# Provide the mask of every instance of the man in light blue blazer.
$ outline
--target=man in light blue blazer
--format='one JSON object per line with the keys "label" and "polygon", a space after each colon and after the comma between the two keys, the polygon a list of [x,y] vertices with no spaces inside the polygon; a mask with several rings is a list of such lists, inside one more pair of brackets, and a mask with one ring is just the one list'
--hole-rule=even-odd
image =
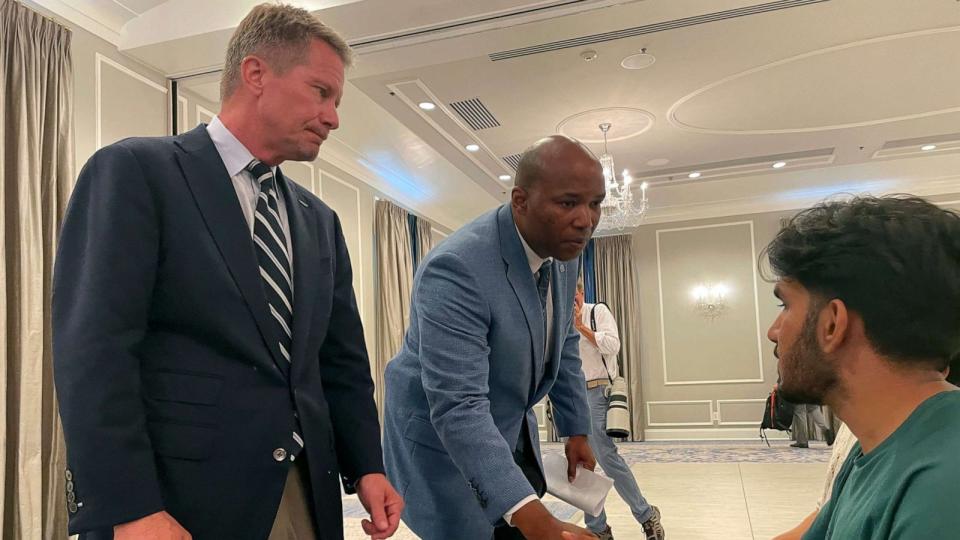
{"label": "man in light blue blazer", "polygon": [[591,426],[578,350],[579,335],[572,327],[572,309],[578,273],[577,259],[598,224],[605,187],[601,165],[584,145],[560,135],[538,141],[521,158],[510,202],[474,220],[441,243],[422,261],[414,283],[409,326],[401,352],[387,365],[385,379],[385,463],[388,475],[407,503],[402,520],[424,540],[457,540],[595,538],[587,531],[555,519],[538,499],[545,491],[536,420],[532,407],[547,395],[552,400],[559,436],[569,437],[565,447],[571,480],[578,464],[592,470],[596,463],[586,440]]}

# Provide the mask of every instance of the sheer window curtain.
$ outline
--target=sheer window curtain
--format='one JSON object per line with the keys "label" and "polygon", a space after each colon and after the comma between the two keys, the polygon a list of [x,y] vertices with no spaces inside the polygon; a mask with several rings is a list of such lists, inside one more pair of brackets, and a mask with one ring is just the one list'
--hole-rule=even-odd
{"label": "sheer window curtain", "polygon": [[596,238],[594,246],[594,254],[597,300],[606,302],[612,311],[617,322],[621,340],[621,348],[619,356],[622,373],[627,383],[632,425],[631,434],[633,441],[643,441],[644,411],[642,396],[640,313],[639,298],[632,252],[632,239],[629,234],[609,237]]}
{"label": "sheer window curtain", "polygon": [[387,364],[400,350],[405,332],[408,325],[413,276],[412,244],[407,211],[388,201],[377,200],[375,210],[374,227],[376,243],[377,286],[376,352],[374,360],[373,378],[375,383],[375,398],[380,414],[381,425],[384,399],[384,371]]}
{"label": "sheer window curtain", "polygon": [[0,536],[5,539],[61,539],[66,537],[66,513],[64,497],[65,454],[52,377],[50,307],[52,265],[60,222],[73,180],[71,33],[68,29],[11,0],[0,0],[0,223],[3,237],[0,253],[0,362],[0,416],[3,422],[0,450],[2,489],[0,496]]}

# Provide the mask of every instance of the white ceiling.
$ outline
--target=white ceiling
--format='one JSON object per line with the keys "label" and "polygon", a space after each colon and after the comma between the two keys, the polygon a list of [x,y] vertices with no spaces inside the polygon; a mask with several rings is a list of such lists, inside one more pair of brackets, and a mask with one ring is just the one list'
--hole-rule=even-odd
{"label": "white ceiling", "polygon": [[[556,131],[565,118],[578,117],[581,135],[589,136],[592,123],[605,119],[614,123],[609,149],[620,168],[651,181],[651,222],[759,208],[796,207],[838,190],[909,191],[925,193],[960,192],[960,70],[956,67],[960,45],[960,3],[955,0],[780,0],[583,0],[462,2],[457,0],[319,0],[299,2],[344,34],[361,55],[351,72],[340,138],[362,161],[394,171],[428,200],[406,204],[442,214],[446,226],[455,226],[502,199],[508,187],[496,177],[513,171],[501,158],[521,151],[535,139]],[[202,72],[220,64],[231,30],[255,1],[200,0],[76,0],[72,8],[112,32],[119,49],[169,75]],[[478,98],[501,125],[474,132],[449,104]],[[501,53],[575,39],[591,43],[494,61]],[[622,59],[643,49],[657,58],[652,67],[631,71],[619,67]],[[420,100],[436,101],[438,108],[427,113],[415,106]],[[619,30],[631,36],[608,40],[596,35]],[[938,141],[936,151],[918,150],[925,141]],[[482,148],[477,154],[464,151],[463,145],[473,142]],[[59,0],[35,0],[56,12]],[[597,57],[586,63],[580,54],[593,50]],[[769,166],[780,159],[788,164],[776,172]],[[686,177],[691,171],[702,172],[696,182]]]}

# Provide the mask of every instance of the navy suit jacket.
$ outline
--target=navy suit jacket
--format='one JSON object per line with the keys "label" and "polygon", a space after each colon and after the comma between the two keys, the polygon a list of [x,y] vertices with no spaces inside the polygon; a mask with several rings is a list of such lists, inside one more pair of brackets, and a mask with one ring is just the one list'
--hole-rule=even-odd
{"label": "navy suit jacket", "polygon": [[314,195],[277,174],[288,214],[293,246],[294,282],[292,361],[289,381],[279,369],[280,356],[263,289],[251,235],[231,180],[204,126],[176,137],[127,139],[99,150],[83,168],[64,219],[54,273],[53,298],[54,373],[67,448],[70,533],[85,532],[88,538],[112,538],[112,526],[165,509],[197,539],[264,539],[270,531],[297,444],[292,436],[298,422],[308,460],[315,513],[323,539],[342,539],[340,475],[348,486],[364,474],[383,471],[379,428],[363,332],[352,287],[352,272],[338,216]]}
{"label": "navy suit jacket", "polygon": [[431,251],[420,265],[414,284],[409,327],[400,353],[387,365],[385,379],[385,461],[390,479],[405,499],[404,522],[423,539],[489,540],[505,512],[535,491],[512,454],[524,429],[530,433],[537,467],[541,469],[537,423],[532,407],[549,394],[560,436],[590,434],[590,421],[578,347],[580,334],[571,326],[578,261],[554,262],[551,275],[553,308],[551,356],[545,356],[544,316],[535,281],[508,204],[488,213],[457,231]]}

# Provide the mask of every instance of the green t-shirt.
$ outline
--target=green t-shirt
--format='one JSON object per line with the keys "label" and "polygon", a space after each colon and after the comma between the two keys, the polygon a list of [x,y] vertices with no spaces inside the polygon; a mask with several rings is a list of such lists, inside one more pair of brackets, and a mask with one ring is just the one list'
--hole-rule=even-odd
{"label": "green t-shirt", "polygon": [[960,539],[960,391],[946,391],[931,397],[921,404],[897,430],[867,455],[863,455],[860,443],[855,444],[836,478],[831,498],[822,510],[802,540],[834,539],[839,540],[922,539]]}

